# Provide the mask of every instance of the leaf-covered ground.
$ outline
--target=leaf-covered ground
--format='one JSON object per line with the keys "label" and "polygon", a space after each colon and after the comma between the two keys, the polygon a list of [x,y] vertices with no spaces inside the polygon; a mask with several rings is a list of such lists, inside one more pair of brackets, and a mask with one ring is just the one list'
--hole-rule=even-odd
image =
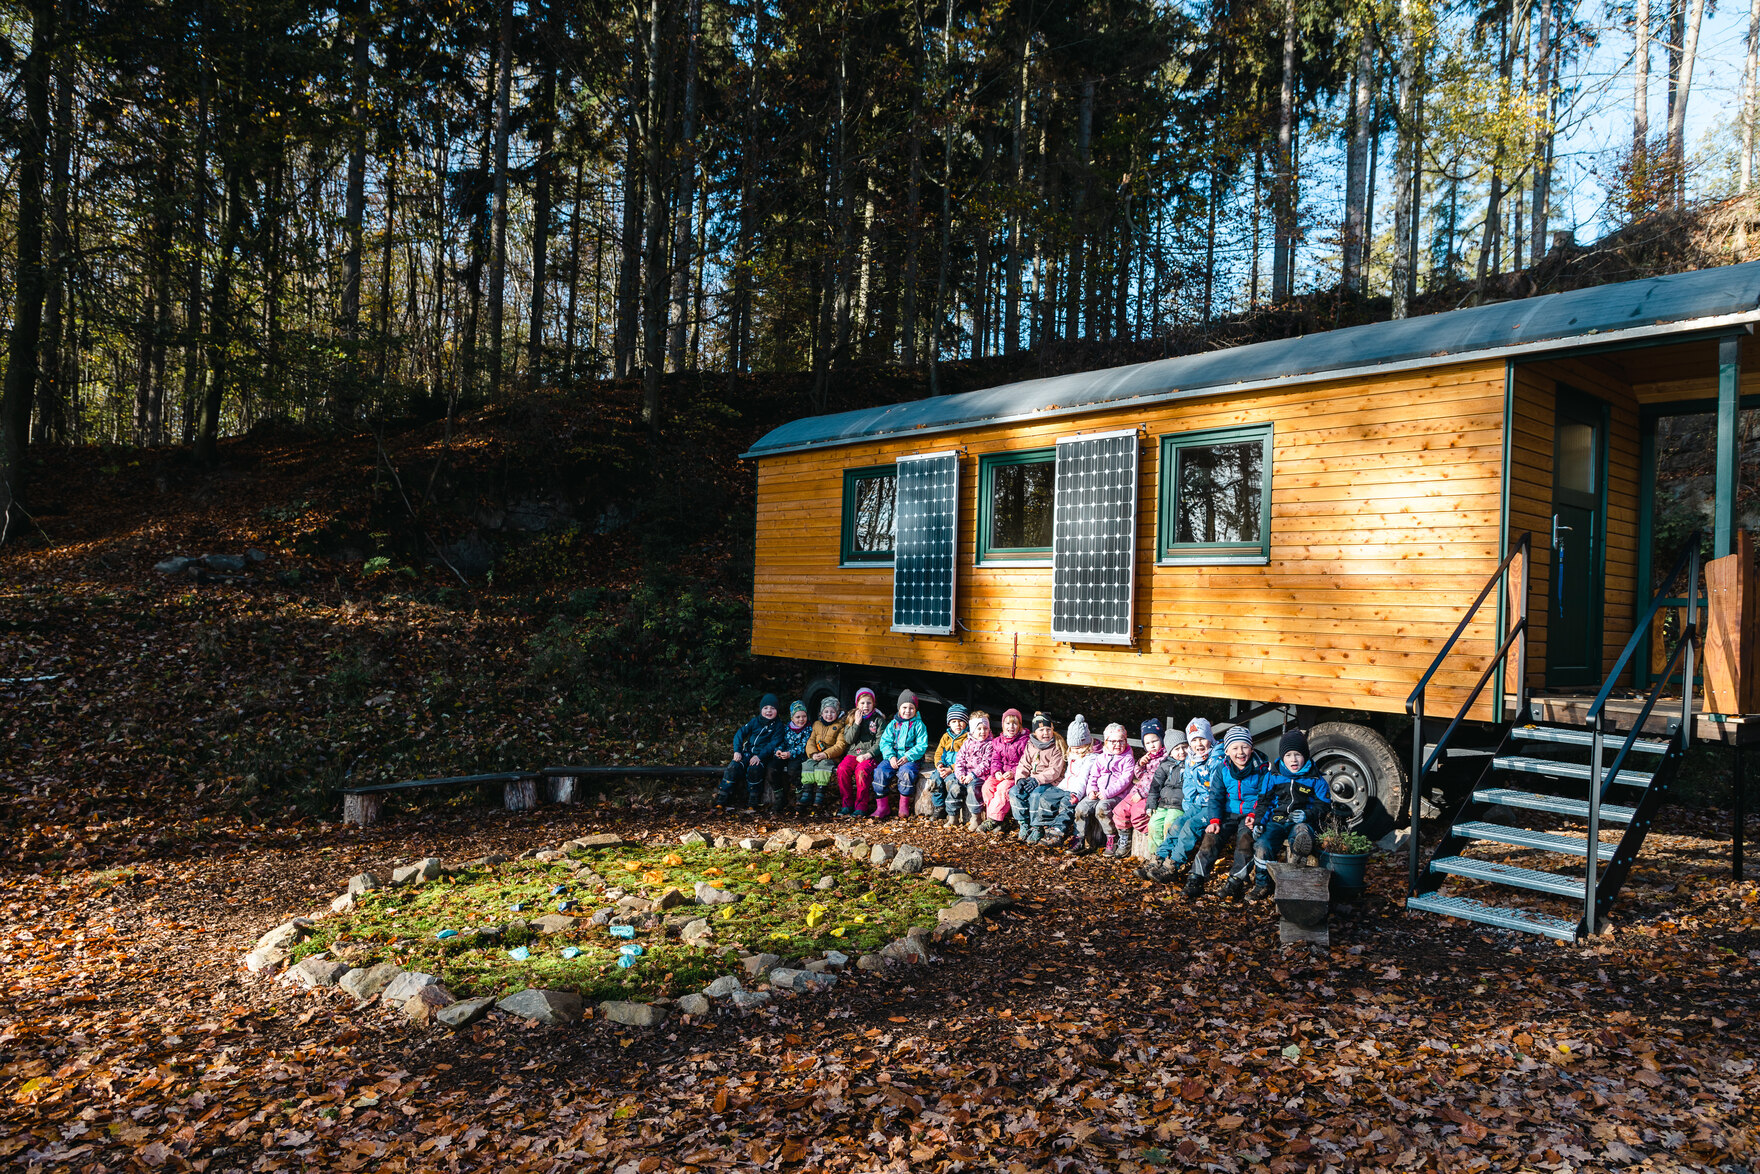
{"label": "leaf-covered ground", "polygon": [[[699,989],[723,973],[742,973],[735,948],[799,959],[834,949],[850,955],[874,951],[917,925],[934,926],[936,910],[948,902],[948,890],[925,876],[903,876],[825,853],[765,855],[704,845],[571,850],[568,864],[522,860],[470,867],[428,883],[375,890],[359,896],[351,913],[322,920],[294,952],[296,960],[320,951],[360,968],[383,961],[437,976],[455,996],[505,995],[530,986],[578,991],[589,1001],[675,996]],[[614,935],[612,924],[592,925],[588,915],[626,895],[658,898],[671,888],[689,894],[699,881],[740,896],[737,902],[713,906],[679,905],[669,916],[679,922],[708,919],[714,937],[703,945],[680,942],[676,928],[623,926],[625,936]],[[550,933],[535,932],[532,919],[549,910],[579,917],[573,926]],[[584,865],[603,883],[587,884],[576,871]],[[493,929],[493,941],[479,941],[477,929]]]}
{"label": "leaf-covered ground", "polygon": [[1757,886],[1727,881],[1726,846],[1679,826],[1659,864],[1676,888],[1634,908],[1611,937],[1575,949],[1402,914],[1394,905],[1398,869],[1377,859],[1368,902],[1335,924],[1332,948],[1279,947],[1271,908],[1177,901],[1102,860],[1066,861],[983,836],[911,826],[908,838],[1009,887],[1023,899],[987,934],[932,967],[846,976],[829,995],[784,999],[771,1014],[655,1031],[591,1022],[560,1032],[495,1018],[462,1034],[409,1026],[392,1013],[244,977],[237,957],[270,922],[317,907],[352,873],[428,853],[459,859],[550,844],[586,829],[671,834],[704,824],[665,810],[547,809],[514,817],[491,809],[361,831],[305,828],[170,845],[125,868],[11,873],[1,908],[0,1156],[20,1169],[669,1170],[696,1168],[868,1170],[1419,1169],[1748,1168],[1755,1161]]}

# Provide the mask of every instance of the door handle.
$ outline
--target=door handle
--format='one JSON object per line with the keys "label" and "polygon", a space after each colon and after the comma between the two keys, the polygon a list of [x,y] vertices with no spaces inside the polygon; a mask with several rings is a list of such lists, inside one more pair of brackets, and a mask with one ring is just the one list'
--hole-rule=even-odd
{"label": "door handle", "polygon": [[1562,533],[1571,532],[1573,527],[1566,525],[1561,525],[1556,514],[1552,518],[1552,546],[1556,549],[1559,545],[1559,535]]}

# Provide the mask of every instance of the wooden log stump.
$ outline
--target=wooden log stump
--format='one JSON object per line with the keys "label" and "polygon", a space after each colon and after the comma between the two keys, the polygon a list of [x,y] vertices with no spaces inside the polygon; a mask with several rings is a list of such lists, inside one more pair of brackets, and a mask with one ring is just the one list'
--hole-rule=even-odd
{"label": "wooden log stump", "polygon": [[555,776],[544,778],[543,797],[545,802],[564,804],[573,804],[579,802],[581,793],[580,780],[574,776]]}
{"label": "wooden log stump", "polygon": [[376,794],[348,794],[344,796],[343,819],[344,824],[363,827],[370,826],[376,823],[381,815],[383,802],[382,797]]}
{"label": "wooden log stump", "polygon": [[934,804],[930,784],[926,776],[929,772],[925,771],[924,775],[919,775],[917,782],[917,789],[913,797],[912,814],[921,817],[931,816],[934,812]]}
{"label": "wooden log stump", "polygon": [[1132,830],[1132,857],[1139,860],[1149,860],[1153,855],[1157,844],[1151,844],[1148,832]]}
{"label": "wooden log stump", "polygon": [[1328,922],[1330,902],[1330,873],[1323,868],[1293,865],[1272,861],[1269,866],[1275,885],[1275,898],[1280,914],[1280,939],[1283,943],[1308,942],[1323,945],[1329,945]]}
{"label": "wooden log stump", "polygon": [[508,811],[521,811],[533,809],[538,805],[538,788],[536,779],[526,780],[506,783],[504,789],[504,805]]}

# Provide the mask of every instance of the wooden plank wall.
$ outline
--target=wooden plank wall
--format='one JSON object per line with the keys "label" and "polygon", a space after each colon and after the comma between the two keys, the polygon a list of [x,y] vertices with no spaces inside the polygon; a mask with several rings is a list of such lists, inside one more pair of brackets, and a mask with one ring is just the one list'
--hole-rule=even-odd
{"label": "wooden plank wall", "polygon": [[[1216,397],[1028,424],[975,428],[968,433],[849,445],[759,461],[753,650],[759,654],[1173,693],[1396,712],[1498,562],[1505,368],[1502,361]],[[1140,492],[1136,648],[1058,645],[1049,638],[1050,568],[975,566],[977,459],[984,453],[1051,446],[1060,435],[1140,425],[1146,429]],[[890,634],[891,567],[838,567],[842,470],[963,444],[958,613],[969,630],[962,640]],[[1271,558],[1268,566],[1155,566],[1161,435],[1268,421],[1274,424]],[[1494,648],[1495,607],[1489,604],[1434,682],[1427,699],[1432,713],[1458,706]]]}
{"label": "wooden plank wall", "polygon": [[1610,667],[1629,638],[1635,614],[1640,471],[1637,400],[1621,368],[1612,361],[1590,357],[1522,364],[1515,367],[1510,482],[1510,542],[1525,530],[1532,533],[1534,560],[1529,602],[1530,626],[1534,634],[1528,659],[1530,687],[1544,688],[1548,607],[1552,563],[1551,530],[1556,392],[1561,384],[1609,404],[1608,493],[1603,621],[1603,669]]}

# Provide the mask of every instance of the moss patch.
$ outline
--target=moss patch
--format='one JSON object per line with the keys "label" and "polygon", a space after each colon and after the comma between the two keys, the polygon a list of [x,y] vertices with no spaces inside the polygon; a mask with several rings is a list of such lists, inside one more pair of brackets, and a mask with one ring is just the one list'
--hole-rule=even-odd
{"label": "moss patch", "polygon": [[[528,987],[575,990],[588,999],[638,999],[684,994],[741,967],[732,946],[794,959],[835,949],[854,956],[898,939],[912,926],[934,924],[936,911],[948,901],[947,889],[924,876],[903,876],[835,856],[762,853],[700,846],[575,850],[566,862],[519,861],[461,871],[433,882],[361,894],[352,913],[323,920],[295,952],[296,960],[325,949],[355,967],[382,961],[436,975],[457,996],[504,994]],[[645,916],[614,908],[618,896],[657,898],[670,887],[690,896],[702,880],[744,897],[736,903],[707,906],[686,905],[654,914],[662,921],[644,927]],[[705,917],[714,930],[713,940],[701,946],[684,945],[677,933],[684,920]],[[562,901],[579,921],[561,932],[541,933],[530,922],[558,910]],[[613,936],[611,926],[589,924],[593,911],[610,907],[615,919],[635,922],[633,939]],[[501,929],[499,941],[484,941],[475,931],[495,926]],[[825,874],[836,878],[836,887],[821,892],[812,885]],[[624,967],[622,947],[633,944],[643,951]],[[512,956],[522,946],[528,957]]]}

